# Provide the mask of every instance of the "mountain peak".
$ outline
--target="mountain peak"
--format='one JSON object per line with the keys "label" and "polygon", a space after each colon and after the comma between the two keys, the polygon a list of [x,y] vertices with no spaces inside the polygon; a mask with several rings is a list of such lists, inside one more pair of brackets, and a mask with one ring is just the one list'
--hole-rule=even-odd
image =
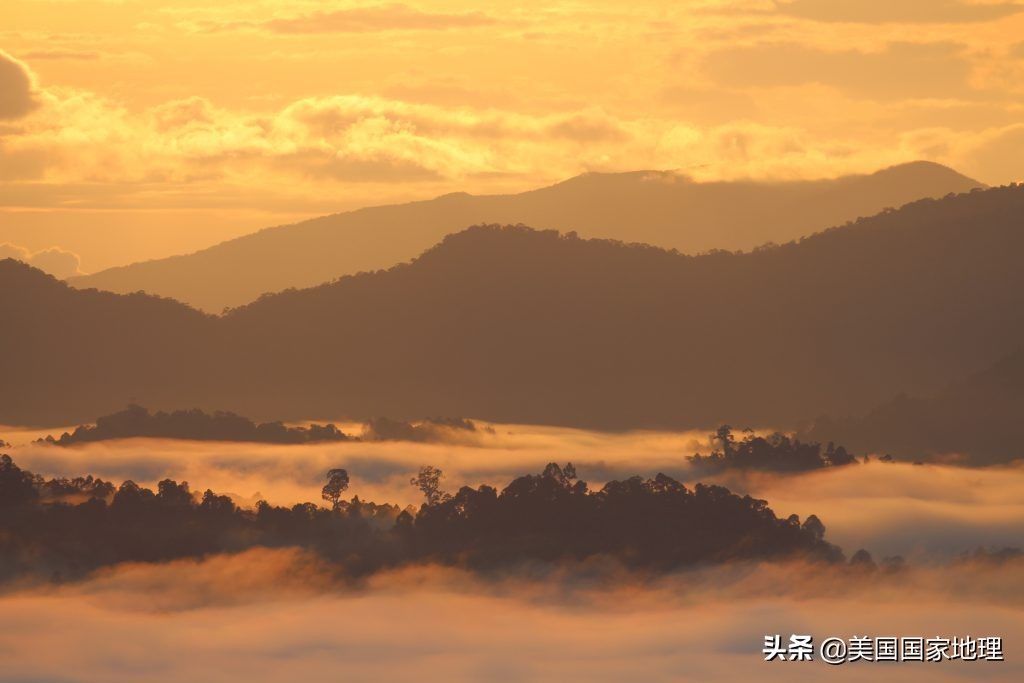
{"label": "mountain peak", "polygon": [[973,187],[987,187],[982,183],[962,174],[950,167],[936,162],[925,160],[916,160],[891,166],[869,174],[869,177],[934,179],[938,178],[952,180],[963,183],[969,189]]}
{"label": "mountain peak", "polygon": [[478,224],[526,225],[577,233],[583,237],[618,240],[627,243],[644,243],[689,254],[718,250],[749,250],[768,242],[785,243],[852,220],[924,198],[935,198],[976,188],[979,184],[937,164],[916,161],[868,176],[849,176],[828,180],[776,182],[733,181],[699,182],[675,170],[643,170],[619,173],[590,172],[550,186],[518,194],[498,195],[449,194],[433,200],[366,208],[254,233],[189,255],[137,264],[70,280],[73,285],[121,292],[144,291],[175,298],[214,313],[244,304],[267,292],[312,286],[358,272],[381,270],[411,260],[442,240],[444,236]]}

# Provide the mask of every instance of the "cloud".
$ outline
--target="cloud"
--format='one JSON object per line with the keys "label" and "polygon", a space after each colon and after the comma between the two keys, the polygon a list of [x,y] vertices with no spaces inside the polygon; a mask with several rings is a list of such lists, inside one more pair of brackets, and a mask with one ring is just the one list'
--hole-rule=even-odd
{"label": "cloud", "polygon": [[1011,179],[1020,182],[1024,182],[1024,124],[1016,124],[990,131],[980,137],[965,154],[969,161],[966,170],[973,170],[1007,180]]}
{"label": "cloud", "polygon": [[[1011,648],[1022,639],[1020,565],[986,567],[967,565],[910,571],[898,576],[864,576],[804,565],[741,565],[682,573],[659,580],[594,585],[579,577],[555,575],[545,582],[501,577],[488,581],[460,572],[425,566],[374,577],[363,587],[331,586],[313,560],[297,552],[267,550],[212,557],[204,561],[119,567],[83,583],[8,592],[0,598],[4,680],[124,683],[133,681],[214,683],[225,680],[254,682],[351,680],[356,681],[588,681],[596,683],[638,680],[653,682],[758,680],[765,682],[862,681],[866,671],[881,667],[886,681],[909,683],[921,680],[925,666],[929,681],[1020,680],[1024,666]],[[866,661],[832,668],[822,663],[763,662],[764,634],[810,633],[818,644],[825,636],[1002,636],[1007,649],[1005,662],[955,662],[885,665]]]}
{"label": "cloud", "polygon": [[974,95],[969,83],[971,68],[962,46],[947,42],[933,43],[891,43],[879,51],[844,50],[830,51],[795,43],[764,43],[747,47],[728,48],[711,53],[706,59],[705,68],[712,77],[725,84],[742,87],[787,87],[816,83],[828,85],[862,96],[893,100],[921,97],[951,98]]}
{"label": "cloud", "polygon": [[21,118],[33,111],[39,106],[34,76],[26,65],[0,49],[0,120]]}
{"label": "cloud", "polygon": [[[947,561],[950,555],[983,542],[1001,546],[1024,541],[1023,468],[966,469],[875,463],[794,476],[756,475],[722,482],[767,500],[778,513],[818,514],[828,527],[827,537],[852,551],[865,546],[878,558],[896,551],[910,556],[910,567],[903,572],[863,574],[851,569],[800,563],[733,563],[651,578],[595,561],[576,567],[526,566],[514,574],[487,576],[426,565],[379,573],[357,583],[343,581],[313,555],[294,549],[254,549],[243,553],[155,564],[127,564],[106,569],[81,582],[5,588],[0,597],[2,679],[94,683],[246,680],[256,683],[284,680],[332,680],[340,670],[348,680],[472,680],[603,681],[752,680],[793,683],[862,680],[865,666],[765,664],[759,655],[765,634],[811,633],[818,643],[824,636],[1002,636],[1008,646],[1024,638],[1021,559],[1000,563]],[[372,443],[287,447],[256,444],[205,444],[136,440],[65,449],[21,445],[11,452],[19,464],[64,475],[91,472],[118,479],[127,474],[145,484],[168,475],[222,491],[259,486],[275,502],[316,499],[325,469],[344,465],[353,476],[351,492],[365,499],[415,502],[407,479],[419,464],[434,463],[446,469],[448,489],[463,483],[501,482],[550,460],[577,462],[581,475],[595,483],[606,477],[662,470],[686,476],[685,454],[707,447],[704,434],[652,432],[610,434],[550,427],[497,425],[474,446]],[[1024,676],[1022,661],[1009,656],[1003,663],[948,662],[927,671],[933,681],[1016,680]],[[920,681],[922,668],[911,664],[884,668],[885,681]],[[943,549],[943,560],[914,554],[927,546]],[[24,441],[27,432],[6,437]]]}
{"label": "cloud", "polygon": [[101,52],[66,49],[44,49],[21,53],[21,55],[24,59],[35,60],[81,60],[88,61],[100,59],[103,56]]}
{"label": "cloud", "polygon": [[825,22],[878,23],[961,23],[989,21],[1013,15],[1024,11],[1024,6],[1014,2],[1002,2],[985,4],[965,2],[960,0],[775,0],[777,12],[791,16]]}
{"label": "cloud", "polygon": [[17,260],[22,261],[27,263],[31,257],[31,252],[28,250],[22,247],[8,243],[0,244],[0,259],[4,259],[11,258]]}
{"label": "cloud", "polygon": [[[439,195],[454,189],[501,194],[532,188],[590,171],[677,169],[701,181],[747,178],[813,178],[865,172],[921,158],[960,167],[972,147],[966,142],[978,134],[966,122],[957,129],[939,130],[945,115],[932,96],[952,106],[957,96],[982,97],[968,84],[969,65],[952,43],[890,47],[878,52],[824,51],[794,44],[763,44],[712,53],[704,66],[723,83],[670,92],[661,99],[672,110],[664,116],[617,112],[597,106],[565,104],[551,111],[415,102],[393,97],[352,94],[304,97],[253,111],[195,95],[135,109],[87,91],[51,88],[35,115],[9,124],[0,144],[0,204],[25,209],[52,208],[80,211],[100,209],[273,210],[302,215]],[[903,128],[892,102],[864,100],[861,94],[882,99],[913,97],[915,123],[928,129]],[[991,183],[1006,179],[972,165],[971,172]],[[993,103],[1002,117],[986,125],[1004,125],[1013,109]],[[985,157],[994,171],[1001,173],[1007,164]],[[761,113],[777,120],[761,122]]]}
{"label": "cloud", "polygon": [[80,259],[78,255],[57,246],[32,253],[30,264],[61,279],[83,274],[80,268]]}
{"label": "cloud", "polygon": [[[515,476],[541,471],[548,462],[573,462],[581,478],[598,488],[608,481],[638,475],[649,477],[661,472],[688,483],[698,479],[684,456],[709,450],[705,433],[643,432],[604,434],[582,430],[494,424],[491,434],[483,423],[473,443],[362,442],[291,446],[240,443],[228,444],[132,439],[62,448],[23,443],[44,434],[0,431],[15,447],[10,453],[20,466],[48,477],[90,473],[119,483],[127,478],[151,487],[163,477],[188,481],[201,488],[232,494],[242,504],[252,505],[260,496],[277,505],[318,500],[325,472],[343,466],[353,479],[349,491],[362,499],[401,505],[420,504],[422,496],[408,481],[421,465],[431,464],[445,471],[444,489],[453,491],[464,485],[505,487]],[[828,528],[827,538],[849,553],[863,547],[877,555],[950,557],[980,544],[1024,547],[1024,505],[1018,495],[1024,484],[1024,465],[979,469],[934,465],[885,464],[877,462],[797,475],[722,473],[698,478],[767,500],[778,516],[817,514]],[[359,424],[338,424],[345,433],[359,433]]]}
{"label": "cloud", "polygon": [[426,12],[399,4],[378,5],[380,6],[359,7],[328,12],[318,12],[298,17],[274,19],[262,25],[273,32],[288,34],[333,33],[333,32],[358,33],[389,31],[440,30],[485,26],[495,23],[494,19],[480,12],[456,13],[438,13]]}
{"label": "cloud", "polygon": [[11,258],[25,262],[58,278],[63,279],[82,274],[79,256],[73,252],[65,250],[60,247],[52,247],[34,252],[20,246],[3,242],[0,246],[0,259]]}
{"label": "cloud", "polygon": [[20,164],[3,166],[11,180],[37,182],[0,185],[0,202],[22,207],[63,206],[83,208],[198,206],[230,206],[244,199],[251,207],[287,206],[292,212],[321,210],[324,194],[337,194],[334,184],[358,182],[373,204],[407,190],[396,185],[420,186],[418,197],[450,192],[454,180],[463,190],[505,192],[561,180],[586,171],[634,170],[638,168],[679,168],[703,178],[830,176],[845,172],[864,172],[915,158],[912,152],[889,144],[883,151],[850,144],[842,158],[821,152],[813,138],[799,129],[751,123],[734,123],[696,127],[671,118],[624,118],[597,107],[569,108],[552,113],[524,113],[487,107],[445,106],[364,95],[309,96],[260,113],[222,107],[205,98],[188,97],[132,113],[115,102],[84,92],[60,92],[15,135],[5,138],[0,154]]}

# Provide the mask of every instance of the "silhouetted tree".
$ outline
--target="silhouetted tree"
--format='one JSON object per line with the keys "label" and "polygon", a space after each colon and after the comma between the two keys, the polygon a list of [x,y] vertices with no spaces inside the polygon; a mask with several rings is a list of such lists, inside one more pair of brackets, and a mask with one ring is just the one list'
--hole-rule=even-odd
{"label": "silhouetted tree", "polygon": [[802,528],[808,532],[815,538],[819,540],[823,540],[826,529],[824,525],[816,515],[812,514],[804,521]]}
{"label": "silhouetted tree", "polygon": [[445,495],[440,488],[440,481],[444,476],[442,470],[433,466],[425,465],[420,468],[417,476],[410,479],[410,484],[418,488],[424,495],[428,505],[434,505],[440,502],[444,499]]}
{"label": "silhouetted tree", "polygon": [[345,505],[339,499],[349,480],[344,469],[331,470],[323,492],[333,511],[307,502],[280,508],[261,501],[251,510],[240,509],[228,498],[208,490],[196,497],[187,483],[163,479],[155,492],[127,480],[116,489],[88,476],[50,481],[22,470],[7,457],[0,459],[0,580],[23,574],[78,577],[100,567],[126,561],[149,562],[235,551],[254,546],[307,548],[336,565],[340,574],[354,577],[401,564],[432,562],[474,569],[505,568],[528,562],[563,562],[602,556],[624,566],[660,572],[691,564],[757,558],[811,557],[837,563],[843,559],[839,549],[824,541],[824,525],[813,515],[801,526],[797,518],[778,519],[764,500],[734,494],[722,487],[697,484],[691,489],[667,475],[611,481],[595,492],[577,478],[574,466],[550,463],[540,473],[518,477],[500,491],[491,486],[463,487],[451,496],[440,492],[441,471],[425,466],[413,481],[429,500],[416,511],[354,499]]}
{"label": "silhouetted tree", "polygon": [[849,563],[851,567],[856,567],[863,570],[870,571],[874,571],[878,568],[870,553],[864,549],[858,549],[850,559]]}
{"label": "silhouetted tree", "polygon": [[11,507],[27,503],[38,499],[38,494],[34,479],[31,474],[20,469],[7,454],[2,454],[0,458],[0,507]]}
{"label": "silhouetted tree", "polygon": [[735,443],[735,439],[732,433],[732,427],[729,425],[722,425],[716,431],[712,438],[712,442],[719,445],[723,455],[727,460],[733,456],[733,447]]}
{"label": "silhouetted tree", "polygon": [[341,494],[349,487],[349,476],[347,470],[339,468],[329,470],[327,474],[327,482],[322,490],[322,498],[332,504],[332,508],[337,508],[339,504]]}

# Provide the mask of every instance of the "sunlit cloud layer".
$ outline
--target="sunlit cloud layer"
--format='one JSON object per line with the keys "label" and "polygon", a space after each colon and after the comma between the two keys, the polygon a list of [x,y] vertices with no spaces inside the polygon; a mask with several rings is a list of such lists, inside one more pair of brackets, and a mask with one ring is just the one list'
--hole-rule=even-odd
{"label": "sunlit cloud layer", "polygon": [[952,23],[988,21],[1024,12],[1024,6],[1014,2],[997,2],[981,3],[962,0],[777,0],[775,4],[778,10],[784,14],[821,21],[879,23]]}
{"label": "sunlit cloud layer", "polygon": [[590,170],[678,169],[700,179],[821,177],[860,172],[919,158],[945,163],[990,184],[1022,178],[1024,112],[1024,12],[1017,2],[753,0],[627,3],[492,3],[485,9],[459,1],[409,3],[283,0],[244,3],[53,1],[10,0],[0,10],[0,205],[12,229],[39,220],[35,212],[71,212],[83,226],[104,225],[106,211],[195,211],[187,223],[207,226],[206,242],[235,233],[243,211],[253,230],[275,220],[456,191],[501,192],[527,189]]}
{"label": "sunlit cloud layer", "polygon": [[[886,681],[930,681],[1019,680],[1023,668],[1011,649],[1022,637],[1019,563],[916,568],[898,575],[865,575],[834,568],[793,565],[743,565],[688,572],[644,582],[623,574],[613,584],[589,582],[569,573],[532,581],[528,578],[483,578],[424,566],[377,576],[362,586],[333,586],[327,567],[307,555],[287,550],[256,550],[241,554],[157,565],[127,565],[104,571],[84,583],[13,591],[0,596],[0,627],[3,633],[4,679],[88,682],[171,681],[391,680],[500,681],[821,681],[861,681],[881,674]],[[826,636],[1002,636],[1006,661],[885,664],[861,662],[832,667],[820,662],[763,662],[764,634],[809,633],[820,643]]]}
{"label": "sunlit cloud layer", "polygon": [[[261,498],[278,505],[320,500],[320,489],[329,468],[346,467],[353,481],[347,495],[404,506],[421,504],[422,496],[408,481],[421,465],[431,464],[445,471],[444,488],[453,492],[463,485],[504,487],[517,476],[540,472],[548,462],[574,463],[581,478],[597,489],[609,480],[665,473],[685,482],[708,481],[767,501],[779,516],[816,514],[827,526],[827,538],[850,554],[863,547],[878,557],[902,555],[909,559],[949,558],[978,547],[1024,547],[1024,505],[1018,496],[1024,481],[1022,464],[985,469],[873,462],[797,475],[723,473],[710,477],[693,471],[686,456],[711,451],[707,433],[640,432],[608,434],[572,429],[494,424],[494,433],[484,431],[458,437],[453,443],[369,442],[289,446],[243,443],[194,442],[135,439],[88,444],[66,448],[28,443],[44,432],[0,430],[0,436],[16,445],[8,451],[23,468],[48,476],[71,476],[88,473],[119,483],[127,478],[153,488],[163,477],[188,481],[195,489],[230,494],[240,505],[251,506]],[[355,424],[343,429],[358,434]]]}

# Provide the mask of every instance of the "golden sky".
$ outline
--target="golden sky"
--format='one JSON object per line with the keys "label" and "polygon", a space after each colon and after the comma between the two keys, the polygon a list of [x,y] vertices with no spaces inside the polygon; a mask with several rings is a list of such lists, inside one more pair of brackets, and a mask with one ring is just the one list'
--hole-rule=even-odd
{"label": "golden sky", "polygon": [[0,11],[0,238],[34,250],[61,244],[90,254],[86,269],[192,248],[269,225],[363,205],[433,196],[447,191],[519,191],[590,170],[678,169],[701,179],[834,176],[921,158],[945,163],[986,183],[1003,183],[1024,177],[1024,4],[1008,0],[700,0],[660,2],[389,2],[280,0],[3,0]]}

